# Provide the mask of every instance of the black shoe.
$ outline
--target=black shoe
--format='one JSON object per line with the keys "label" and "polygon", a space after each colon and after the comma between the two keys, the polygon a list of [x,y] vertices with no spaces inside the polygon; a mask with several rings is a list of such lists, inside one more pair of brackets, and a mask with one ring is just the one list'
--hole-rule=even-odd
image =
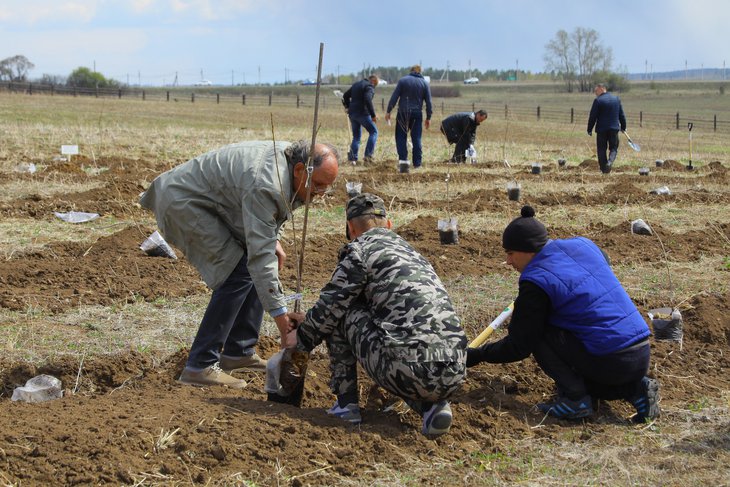
{"label": "black shoe", "polygon": [[641,382],[639,395],[629,401],[636,407],[637,414],[631,419],[636,423],[643,423],[647,420],[655,420],[660,414],[659,402],[660,398],[659,391],[659,383],[655,380],[644,376]]}
{"label": "black shoe", "polygon": [[537,407],[540,411],[559,419],[581,419],[592,415],[593,411],[590,396],[587,395],[578,400],[574,400],[564,397],[559,397],[555,402],[538,404]]}

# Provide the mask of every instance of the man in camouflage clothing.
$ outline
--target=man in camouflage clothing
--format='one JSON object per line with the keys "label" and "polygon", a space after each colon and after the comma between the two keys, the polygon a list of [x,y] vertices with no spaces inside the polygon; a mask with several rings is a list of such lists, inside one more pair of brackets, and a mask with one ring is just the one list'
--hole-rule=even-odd
{"label": "man in camouflage clothing", "polygon": [[465,354],[467,339],[444,286],[427,260],[398,235],[390,230],[392,223],[387,219],[383,199],[368,193],[353,197],[347,204],[347,231],[352,241],[341,249],[338,264],[329,283],[322,289],[319,299],[306,315],[299,313],[291,318],[301,323],[297,330],[297,349],[308,352],[325,340],[330,355],[331,389],[337,396],[337,403],[327,412],[352,423],[361,423],[357,383],[357,360],[377,384],[401,398],[423,417],[422,434],[434,437],[449,431],[452,415],[447,399],[465,379]]}

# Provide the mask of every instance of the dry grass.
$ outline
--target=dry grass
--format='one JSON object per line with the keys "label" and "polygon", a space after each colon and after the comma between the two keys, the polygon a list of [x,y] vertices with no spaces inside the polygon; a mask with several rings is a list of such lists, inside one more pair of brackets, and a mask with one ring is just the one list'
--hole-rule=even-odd
{"label": "dry grass", "polygon": [[[486,450],[476,440],[463,447],[470,452],[457,462],[446,462],[435,456],[428,464],[406,457],[399,471],[378,463],[360,478],[343,478],[330,469],[318,473],[332,485],[375,485],[459,484],[470,485],[593,485],[728,484],[730,459],[727,436],[715,438],[730,415],[729,391],[713,391],[703,400],[698,389],[698,401],[683,408],[665,410],[671,422],[627,429],[621,434],[600,425],[590,429],[566,428],[563,438],[519,439]],[[0,172],[11,172],[19,162],[50,162],[63,144],[79,144],[83,153],[95,159],[107,154],[125,158],[166,161],[171,166],[218,146],[244,139],[270,139],[269,113],[274,115],[277,140],[309,139],[312,117],[310,109],[110,100],[1,94],[3,143],[0,147]],[[0,348],[7,359],[40,362],[60,354],[84,355],[133,349],[162,356],[189,345],[208,300],[206,292],[192,298],[133,303],[111,307],[83,307],[54,316],[31,306],[22,312],[0,311]],[[553,162],[563,156],[572,165],[592,156],[595,139],[586,137],[583,120],[575,125],[504,119],[494,112],[478,132],[477,149],[482,161],[510,160],[513,170],[468,168],[458,169],[472,176],[450,186],[451,195],[479,189],[501,189],[516,175],[537,195],[601,191],[602,184],[577,180],[536,179],[518,171],[519,166],[537,160]],[[589,221],[613,226],[638,218],[667,225],[677,233],[730,221],[728,210],[721,204],[565,206],[558,204],[540,210],[540,218],[550,227],[581,233]],[[702,257],[697,262],[639,263],[615,266],[617,274],[634,299],[650,302],[667,301],[680,302],[702,290],[727,292],[728,282],[723,263],[730,253],[730,244],[725,255]],[[458,277],[444,282],[471,337],[514,297],[517,275],[506,269],[481,277]],[[51,219],[45,220],[17,219],[0,221],[0,258],[7,259],[52,241],[90,241],[122,229],[106,218],[79,227]],[[648,127],[631,129],[632,138],[642,144],[642,153],[631,153],[624,144],[620,162],[634,166],[653,165],[654,159],[687,159],[687,132]],[[83,191],[95,187],[93,182],[83,184],[61,178],[39,182],[0,184],[0,202],[35,194],[46,196]],[[693,159],[697,166],[718,159],[728,164],[727,134],[695,133]],[[344,114],[333,103],[321,113],[319,137],[345,150],[350,140]],[[318,205],[310,212],[310,235],[322,236],[342,233],[343,207]],[[378,186],[378,191],[416,200],[429,190],[429,199],[446,200],[445,184],[433,183],[426,189],[406,179]],[[435,125],[423,138],[428,172],[446,172],[447,168],[429,163],[446,159],[452,154]],[[508,212],[458,215],[464,228],[497,232],[514,216]],[[391,128],[382,124],[376,158],[397,159]],[[391,213],[397,227],[421,215],[442,216],[442,211],[424,209]],[[285,475],[260,481],[252,474],[238,472],[223,482],[251,485],[287,479]],[[148,484],[168,484],[176,480],[140,472],[138,481]],[[154,442],[157,450],[170,446],[175,432],[162,430]],[[704,465],[695,457],[711,455],[715,469],[700,471],[693,465]],[[357,169],[343,168],[341,178],[361,180]],[[267,318],[261,333],[276,336],[276,327]],[[712,192],[727,191],[717,183],[705,182],[702,188]],[[678,191],[695,188],[695,181],[675,185]],[[667,271],[678,277],[671,289],[666,280]],[[649,190],[655,183],[650,179],[635,184]],[[315,291],[305,297],[304,308],[317,296]],[[650,106],[652,98],[629,99]]]}

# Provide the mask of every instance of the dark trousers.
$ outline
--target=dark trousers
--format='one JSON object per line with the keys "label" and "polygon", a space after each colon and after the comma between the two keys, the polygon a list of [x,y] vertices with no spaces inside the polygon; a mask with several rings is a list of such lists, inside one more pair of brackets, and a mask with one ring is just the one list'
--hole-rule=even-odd
{"label": "dark trousers", "polygon": [[418,112],[398,113],[396,118],[395,139],[399,160],[408,160],[407,134],[410,132],[413,146],[413,167],[420,167],[422,163],[422,133],[423,115],[419,110]]}
{"label": "dark trousers", "polygon": [[607,151],[617,151],[619,146],[619,140],[618,131],[612,130],[608,130],[610,131],[598,132],[596,134],[597,154],[600,170],[605,173],[607,169],[608,158]]}
{"label": "dark trousers", "polygon": [[263,307],[259,299],[247,267],[247,258],[245,254],[236,267],[223,284],[213,292],[191,348],[186,366],[193,368],[206,368],[219,360],[221,352],[226,356],[237,357],[252,355],[258,339],[263,317]]}
{"label": "dark trousers", "polygon": [[645,375],[649,368],[650,349],[648,341],[638,346],[632,346],[610,354],[599,356],[590,354],[580,340],[572,333],[555,327],[547,326],[544,339],[532,353],[542,370],[555,381],[560,396],[565,396],[575,401],[588,394],[593,398],[610,400],[617,399],[631,399],[638,393],[641,380]]}

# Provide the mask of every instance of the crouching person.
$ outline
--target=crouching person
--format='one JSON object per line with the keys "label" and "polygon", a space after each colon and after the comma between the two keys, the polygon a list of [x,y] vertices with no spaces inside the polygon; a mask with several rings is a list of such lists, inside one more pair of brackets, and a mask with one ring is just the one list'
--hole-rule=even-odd
{"label": "crouching person", "polygon": [[471,367],[482,362],[504,363],[522,360],[532,354],[543,371],[555,381],[557,388],[557,400],[537,405],[541,411],[557,418],[570,419],[584,418],[593,414],[592,399],[625,399],[636,408],[635,423],[659,416],[659,383],[645,376],[650,362],[649,328],[611,269],[606,256],[592,241],[582,237],[559,240],[548,240],[546,228],[534,216],[534,208],[524,206],[520,217],[513,220],[503,232],[503,246],[507,255],[507,263],[520,272],[519,291],[507,336],[496,342],[468,350],[467,366]]}
{"label": "crouching person", "polygon": [[422,434],[435,437],[449,431],[453,415],[447,400],[465,379],[467,340],[446,290],[429,262],[391,229],[392,223],[387,217],[383,199],[368,193],[351,198],[346,209],[348,238],[353,240],[340,250],[338,264],[329,283],[322,289],[319,299],[306,314],[290,313],[290,317],[300,323],[297,329],[297,349],[309,352],[324,340],[330,356],[331,389],[338,399],[328,413],[352,423],[361,423],[357,379],[357,364],[358,360],[373,381],[391,393],[398,396],[423,417]]}

